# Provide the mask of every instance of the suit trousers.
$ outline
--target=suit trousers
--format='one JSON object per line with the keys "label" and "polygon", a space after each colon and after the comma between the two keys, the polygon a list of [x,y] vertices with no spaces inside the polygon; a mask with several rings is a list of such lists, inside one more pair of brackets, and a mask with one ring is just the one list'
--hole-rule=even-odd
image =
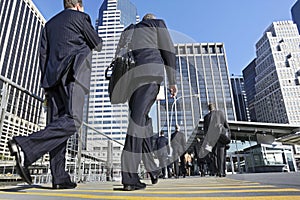
{"label": "suit trousers", "polygon": [[225,175],[226,163],[226,154],[225,145],[223,145],[219,143],[218,142],[216,146],[217,160],[217,167],[218,171],[217,174],[220,175]]}
{"label": "suit trousers", "polygon": [[172,154],[172,159],[174,166],[174,172],[175,176],[176,176],[178,177],[180,173],[179,168],[179,157],[181,156],[178,150],[177,148],[176,150],[176,146],[172,146],[173,151]]}
{"label": "suit trousers", "polygon": [[71,181],[70,180],[70,176],[65,170],[65,164],[66,162],[65,157],[67,140],[78,131],[81,125],[83,113],[83,108],[85,96],[85,89],[74,82],[70,82],[66,84],[61,83],[52,88],[46,89],[48,104],[48,123],[45,129],[35,132],[27,136],[20,136],[14,137],[15,141],[20,145],[25,154],[25,166],[29,166],[40,158],[40,157],[49,152],[50,156],[50,166],[52,177],[52,184],[59,184]]}
{"label": "suit trousers", "polygon": [[140,180],[138,174],[138,167],[141,161],[142,160],[147,171],[153,175],[158,175],[158,168],[154,161],[153,155],[153,151],[151,139],[153,135],[153,131],[151,118],[148,115],[150,110],[156,99],[156,97],[159,91],[159,85],[156,83],[150,83],[152,84],[147,84],[140,87],[133,93],[129,101],[130,117],[126,138],[124,148],[121,156],[122,184],[126,184],[131,185],[137,184]]}

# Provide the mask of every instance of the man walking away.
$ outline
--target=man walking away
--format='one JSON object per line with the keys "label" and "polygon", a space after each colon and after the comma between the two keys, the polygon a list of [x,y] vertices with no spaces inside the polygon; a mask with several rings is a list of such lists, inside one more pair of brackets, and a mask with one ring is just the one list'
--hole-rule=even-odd
{"label": "man walking away", "polygon": [[151,118],[149,116],[150,109],[154,103],[159,92],[160,85],[164,79],[164,73],[166,70],[167,76],[165,82],[170,90],[171,96],[176,96],[177,90],[175,83],[175,75],[176,59],[174,46],[165,23],[162,19],[158,19],[152,14],[146,14],[140,23],[136,24],[131,43],[135,62],[135,67],[129,70],[130,76],[130,85],[132,92],[128,102],[130,113],[129,123],[124,147],[121,158],[122,183],[125,191],[137,190],[146,188],[146,184],[141,182],[138,173],[138,167],[142,159],[146,169],[150,174],[151,180],[153,184],[157,183],[157,177],[159,170],[154,161],[153,154],[153,149],[151,143],[151,139],[153,135],[153,130]]}
{"label": "man walking away", "polygon": [[[184,153],[186,149],[186,138],[184,133],[180,131],[180,126],[178,125],[175,126],[175,131],[171,134],[171,138],[172,156],[172,160],[174,164],[174,170],[175,178],[178,178],[181,173],[180,174],[179,167],[179,159]],[[184,159],[181,159],[181,166],[184,162]],[[183,167],[184,172],[181,174],[185,174],[185,167]]]}
{"label": "man walking away", "polygon": [[41,85],[44,89],[48,105],[48,120],[49,124],[41,131],[35,132],[28,136],[17,136],[8,142],[8,146],[12,156],[15,156],[18,172],[24,181],[31,185],[32,181],[28,167],[42,156],[49,152],[50,156],[50,166],[52,177],[52,187],[55,189],[69,189],[74,188],[78,185],[71,181],[70,175],[65,170],[65,166],[66,162],[65,158],[67,142],[70,136],[74,135],[78,130],[81,125],[83,114],[84,99],[89,90],[91,67],[91,53],[93,49],[99,51],[101,50],[102,40],[93,28],[89,15],[84,12],[82,0],[64,0],[64,10],[48,21],[43,29],[40,48],[40,57]]}
{"label": "man walking away", "polygon": [[[157,154],[156,152],[159,161],[159,165],[162,171],[162,175],[161,178],[166,178],[166,167],[168,164],[168,156],[170,152],[170,149],[168,143],[168,139],[164,136],[164,132],[162,131],[161,131],[159,136],[156,140],[155,146],[155,150],[157,150]],[[170,174],[169,167],[168,169],[168,175]]]}

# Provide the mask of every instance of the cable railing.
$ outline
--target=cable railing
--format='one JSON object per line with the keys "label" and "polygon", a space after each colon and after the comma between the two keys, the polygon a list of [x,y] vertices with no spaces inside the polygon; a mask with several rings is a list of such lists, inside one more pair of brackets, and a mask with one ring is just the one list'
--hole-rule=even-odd
{"label": "cable railing", "polygon": [[[82,127],[78,133],[77,141],[78,143],[78,151],[73,151],[72,149],[68,149],[66,169],[70,175],[72,180],[76,182],[98,182],[113,181],[112,167],[111,169],[112,163],[107,163],[113,161],[104,160],[94,156],[88,151],[83,152],[82,149]],[[46,162],[47,168],[47,173],[39,174],[33,174],[32,176],[34,184],[44,184],[51,183],[52,179],[50,171],[50,167],[48,162]],[[105,141],[110,141],[118,144],[123,146],[123,144],[98,130],[89,124],[83,122],[82,126],[86,127],[105,138]],[[33,167],[30,171],[34,171]]]}
{"label": "cable railing", "polygon": [[[110,180],[108,177],[112,172],[109,166],[112,166],[112,159],[109,160],[105,159],[100,159],[99,156],[93,156],[93,153],[82,150],[82,129],[70,139],[67,148],[67,156],[66,169],[74,181],[103,181]],[[0,133],[5,134],[7,133],[2,129],[5,122],[5,119],[13,114],[8,109],[10,95],[12,95],[12,90],[16,90],[31,97],[32,98],[41,103],[44,101],[43,98],[38,96],[27,89],[0,75],[0,127]],[[2,153],[0,156],[0,181],[12,181],[21,180],[17,173],[15,166],[15,162],[11,156],[10,158],[8,149],[1,149]],[[29,167],[35,184],[43,183],[47,183],[51,182],[51,176],[49,160],[49,156],[47,154]],[[101,136],[103,142],[107,141],[123,146],[123,144],[116,140],[101,132],[89,124],[83,122],[82,126]],[[36,128],[42,129],[45,124],[36,124]],[[17,130],[20,124],[9,124],[17,127],[13,130]],[[26,133],[27,135],[31,131],[35,131],[30,129]],[[1,140],[4,144],[9,138],[5,140]],[[20,133],[14,132],[13,135]],[[12,110],[18,110],[16,107]],[[26,127],[19,127],[23,129]],[[13,123],[10,120],[9,123]]]}

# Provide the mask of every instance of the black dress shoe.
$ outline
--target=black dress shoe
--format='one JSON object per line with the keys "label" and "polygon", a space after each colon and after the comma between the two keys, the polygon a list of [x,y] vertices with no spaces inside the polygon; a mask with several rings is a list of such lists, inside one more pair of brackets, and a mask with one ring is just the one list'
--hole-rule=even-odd
{"label": "black dress shoe", "polygon": [[73,182],[66,182],[68,183],[57,184],[53,184],[53,189],[73,189],[77,187],[77,184]]}
{"label": "black dress shoe", "polygon": [[158,176],[154,175],[151,173],[150,172],[151,183],[153,184],[157,184],[158,180]]}
{"label": "black dress shoe", "polygon": [[25,160],[25,155],[21,148],[15,141],[16,140],[10,140],[8,143],[9,151],[10,149],[11,156],[14,156],[16,161],[16,167],[18,172],[22,179],[30,185],[32,184],[32,179],[29,171],[27,167],[24,166]]}
{"label": "black dress shoe", "polygon": [[123,190],[125,191],[129,191],[138,190],[144,189],[146,188],[146,184],[144,183],[139,182],[136,184],[132,184],[134,185],[128,184],[124,184]]}

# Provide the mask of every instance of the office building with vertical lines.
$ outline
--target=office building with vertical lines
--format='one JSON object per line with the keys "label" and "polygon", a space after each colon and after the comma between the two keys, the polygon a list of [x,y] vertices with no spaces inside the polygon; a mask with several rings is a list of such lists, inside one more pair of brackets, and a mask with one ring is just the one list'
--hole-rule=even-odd
{"label": "office building with vertical lines", "polygon": [[242,70],[244,82],[244,88],[246,93],[248,105],[249,113],[250,117],[250,121],[255,122],[257,122],[256,118],[255,107],[255,94],[256,96],[255,84],[256,70],[255,72],[256,63],[256,59],[254,59]]}
{"label": "office building with vertical lines", "polygon": [[42,90],[40,86],[40,74],[38,58],[38,53],[41,31],[46,21],[31,0],[0,0],[0,22],[1,26],[0,31],[0,85],[1,92],[0,101],[0,160],[10,160],[10,154],[6,144],[13,136],[22,135],[27,135],[40,129],[40,125],[44,125],[45,121],[40,121],[46,118],[42,116]]}
{"label": "office building with vertical lines", "polygon": [[[110,64],[114,56],[117,45],[122,31],[130,24],[139,21],[136,8],[129,0],[104,0],[99,10],[99,15],[96,24],[96,28],[100,37],[103,39],[103,47],[101,52],[97,52],[93,53],[92,70],[90,92],[88,110],[89,108],[88,121],[89,125],[93,126],[97,130],[115,140],[121,143],[124,143],[126,135],[128,122],[128,104],[120,105],[111,105],[108,93],[108,81],[104,78],[105,70]],[[113,150],[113,155],[107,155],[111,153],[108,149],[108,141],[106,137],[88,128],[87,143],[87,151],[89,152],[95,157],[105,160],[110,160],[112,156],[114,159],[114,163],[120,163],[120,158],[123,147],[117,143],[113,143],[113,148],[109,145]]]}
{"label": "office building with vertical lines", "polygon": [[250,121],[250,116],[248,108],[248,103],[246,94],[245,89],[244,80],[242,75],[231,75],[231,83],[233,96],[235,109],[236,113],[236,120],[239,121]]}
{"label": "office building with vertical lines", "polygon": [[291,11],[291,15],[293,20],[296,25],[297,23],[297,27],[300,34],[300,11],[299,13],[300,9],[300,2],[299,0],[292,6]]}
{"label": "office building with vertical lines", "polygon": [[226,116],[228,120],[235,120],[236,118],[232,95],[230,80],[226,58],[225,49],[223,43],[188,43],[186,44],[175,44],[176,54],[176,78],[178,90],[178,94],[176,100],[170,98],[167,90],[165,90],[165,95],[170,101],[162,100],[158,101],[160,127],[157,127],[169,133],[174,131],[175,124],[178,124],[186,135],[188,140],[200,119],[203,119],[208,112],[208,103],[215,103],[217,109],[222,110]]}

